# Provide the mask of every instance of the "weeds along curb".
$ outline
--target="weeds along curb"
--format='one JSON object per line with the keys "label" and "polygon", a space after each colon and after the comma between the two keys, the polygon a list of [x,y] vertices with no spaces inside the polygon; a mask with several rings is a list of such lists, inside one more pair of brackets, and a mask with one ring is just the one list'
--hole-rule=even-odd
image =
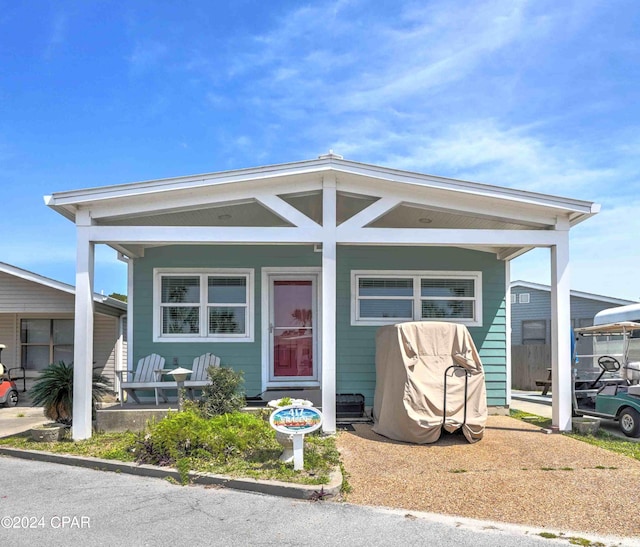
{"label": "weeds along curb", "polygon": [[[322,497],[337,499],[340,493],[342,482],[342,474],[338,468],[330,473],[330,479],[328,484],[320,485],[308,485],[291,483],[280,481],[258,479],[229,477],[215,474],[194,472],[188,473],[191,484],[210,485],[277,496],[301,499],[318,499],[320,492]],[[124,473],[147,477],[166,479],[171,478],[179,484],[181,480],[180,473],[174,468],[108,460],[97,458],[19,449],[7,447],[0,447],[0,455],[8,456],[30,460],[87,468],[97,470]]]}

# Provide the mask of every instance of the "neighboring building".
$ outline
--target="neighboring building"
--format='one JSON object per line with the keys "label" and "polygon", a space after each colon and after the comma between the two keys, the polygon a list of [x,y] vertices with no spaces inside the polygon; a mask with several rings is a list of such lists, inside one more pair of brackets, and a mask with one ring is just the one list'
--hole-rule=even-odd
{"label": "neighboring building", "polygon": [[[76,224],[78,244],[76,317],[89,317],[93,310],[92,290],[95,244],[109,244],[128,260],[129,364],[152,352],[165,356],[167,363],[186,363],[207,350],[221,357],[222,365],[244,370],[247,395],[308,389],[318,391],[325,419],[324,431],[335,431],[336,394],[362,393],[371,406],[376,383],[375,337],[378,326],[412,320],[447,320],[468,325],[485,367],[488,405],[505,408],[509,402],[508,305],[509,261],[535,247],[551,248],[551,276],[556,287],[556,325],[569,323],[569,228],[599,212],[597,203],[415,173],[349,161],[332,153],[307,161],[58,193],[45,197],[46,204]],[[561,338],[554,361],[560,369],[561,393],[570,393],[569,332],[557,330]],[[74,407],[74,439],[91,436],[89,398]],[[562,430],[571,428],[570,396],[558,400],[561,409],[555,418]],[[84,342],[76,345],[75,361],[87,363],[93,335],[89,321]]]}
{"label": "neighboring building", "polygon": [[[2,361],[6,368],[24,367],[27,378],[36,378],[41,370],[53,362],[62,361],[70,364],[74,358],[74,326],[75,290],[73,286],[41,276],[5,263],[0,263],[0,343],[7,345],[2,354]],[[115,387],[115,368],[124,368],[124,353],[123,324],[126,311],[126,303],[94,293],[93,363],[97,371],[105,375]]]}
{"label": "neighboring building", "polygon": [[[535,381],[543,379],[546,375],[546,368],[551,367],[551,286],[519,280],[511,283],[511,333],[513,380],[513,387],[517,389],[535,389]],[[570,294],[570,323],[572,328],[591,326],[597,313],[608,308],[632,304],[633,301],[572,290]],[[577,355],[591,354],[591,339],[578,337],[575,349]],[[534,346],[545,346],[534,348],[520,348],[520,346]]]}

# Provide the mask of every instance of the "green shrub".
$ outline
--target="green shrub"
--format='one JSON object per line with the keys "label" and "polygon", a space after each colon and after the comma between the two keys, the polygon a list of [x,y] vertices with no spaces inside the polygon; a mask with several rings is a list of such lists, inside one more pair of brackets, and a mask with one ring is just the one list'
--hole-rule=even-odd
{"label": "green shrub", "polygon": [[176,465],[179,461],[182,475],[187,465],[185,458],[193,464],[195,460],[224,464],[234,458],[239,458],[249,461],[262,461],[265,452],[270,453],[279,448],[275,440],[273,430],[261,418],[245,413],[235,413],[206,418],[192,408],[178,413],[171,413],[164,419],[150,426],[148,433],[139,435],[134,448],[137,462],[159,465]]}
{"label": "green shrub", "polygon": [[209,367],[208,372],[209,377],[212,383],[203,389],[201,401],[197,405],[204,416],[211,417],[235,412],[241,410],[245,405],[245,400],[244,393],[240,390],[243,383],[243,372],[224,367]]}

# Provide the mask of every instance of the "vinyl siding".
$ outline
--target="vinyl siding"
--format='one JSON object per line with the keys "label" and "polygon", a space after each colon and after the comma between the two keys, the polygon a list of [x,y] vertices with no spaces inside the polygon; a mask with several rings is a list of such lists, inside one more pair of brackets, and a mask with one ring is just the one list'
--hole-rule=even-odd
{"label": "vinyl siding", "polygon": [[[116,348],[118,318],[95,314],[94,319],[94,366],[98,372],[105,375],[113,386]],[[73,318],[72,314],[42,313],[32,313],[12,314],[0,313],[0,342],[8,347],[2,353],[2,362],[7,368],[20,366],[20,353],[21,349],[20,334],[20,320],[29,318],[44,319]]]}
{"label": "vinyl siding", "polygon": [[[255,395],[261,392],[262,357],[261,352],[261,268],[266,267],[321,267],[321,255],[308,245],[248,246],[181,246],[176,245],[147,249],[144,257],[135,259],[133,267],[134,288],[133,311],[133,362],[152,352],[162,354],[170,365],[174,361],[188,366],[195,357],[206,352],[211,352],[221,357],[222,365],[244,371],[247,395]],[[377,327],[350,326],[351,293],[351,270],[414,270],[483,271],[483,326],[469,328],[487,371],[488,405],[506,405],[506,374],[505,271],[504,264],[489,253],[453,248],[411,247],[339,246],[337,258],[337,393],[364,393],[368,405],[372,405],[375,386],[375,332]],[[254,342],[229,343],[213,342],[153,343],[153,268],[255,268],[254,283]]]}
{"label": "vinyl siding", "polygon": [[482,271],[483,301],[483,327],[468,327],[485,367],[488,405],[501,406],[506,405],[506,364],[505,281],[504,264],[488,253],[452,248],[426,247],[393,247],[345,246],[338,247],[337,264],[337,306],[342,312],[337,319],[337,393],[363,393],[368,405],[372,404],[375,387],[375,338],[376,326],[351,326],[350,314],[351,298],[351,270],[403,270]]}
{"label": "vinyl siding", "polygon": [[[512,345],[522,345],[522,322],[526,320],[546,320],[546,343],[551,344],[551,329],[550,325],[551,315],[551,293],[547,291],[532,288],[515,286],[511,288],[511,293],[516,295],[516,303],[511,305]],[[595,314],[605,309],[616,307],[613,303],[575,296],[570,296],[570,316],[573,321],[584,320],[592,324]],[[527,292],[530,296],[530,303],[521,305],[517,296]]]}
{"label": "vinyl siding", "polygon": [[[135,364],[142,357],[154,352],[164,356],[168,365],[175,361],[184,366],[190,366],[194,358],[206,352],[211,352],[221,358],[221,364],[244,372],[245,388],[247,395],[252,396],[262,392],[261,318],[261,267],[308,266],[320,267],[322,254],[313,252],[313,246],[278,245],[274,246],[169,246],[147,249],[143,258],[135,259],[133,267],[134,285],[133,312],[133,347],[133,360]],[[214,342],[153,342],[153,268],[254,268],[254,341],[234,343]]]}
{"label": "vinyl siding", "polygon": [[113,317],[96,314],[94,321],[94,370],[99,373],[107,377],[112,387],[114,385],[115,377],[116,345],[118,337],[118,319]]}
{"label": "vinyl siding", "polygon": [[16,338],[16,314],[0,313],[0,344],[4,344],[7,348],[2,351],[1,361],[6,368],[12,368],[18,366],[19,359],[18,356],[18,341]]}
{"label": "vinyl siding", "polygon": [[48,312],[55,313],[74,313],[75,305],[75,298],[74,294],[62,291],[4,273],[0,271],[0,312],[10,312],[21,313],[25,312],[44,313]]}

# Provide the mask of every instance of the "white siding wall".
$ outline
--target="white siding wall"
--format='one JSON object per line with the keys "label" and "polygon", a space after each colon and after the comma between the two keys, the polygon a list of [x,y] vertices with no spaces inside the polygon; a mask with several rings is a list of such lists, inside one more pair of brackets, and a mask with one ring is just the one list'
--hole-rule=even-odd
{"label": "white siding wall", "polygon": [[111,385],[114,386],[117,341],[119,329],[118,318],[106,316],[96,314],[94,318],[94,351],[95,371],[105,375],[109,380]]}
{"label": "white siding wall", "polygon": [[0,272],[0,313],[7,312],[26,312],[43,313],[47,312],[58,313],[74,313],[75,298],[73,294],[62,291]]}
{"label": "white siding wall", "polygon": [[18,366],[18,349],[17,345],[16,324],[17,319],[15,314],[8,314],[0,313],[0,344],[3,344],[7,347],[2,352],[1,360],[5,367],[10,368]]}
{"label": "white siding wall", "polygon": [[[7,368],[20,366],[20,318],[72,318],[75,310],[75,295],[1,272],[0,271],[0,343],[8,346],[2,353],[2,362]],[[96,303],[96,310],[102,313],[95,313],[94,348],[94,358],[96,370],[107,376],[113,386],[115,374],[117,343],[119,335],[119,320],[117,310],[103,304]],[[126,353],[124,355],[123,368],[126,368]]]}

